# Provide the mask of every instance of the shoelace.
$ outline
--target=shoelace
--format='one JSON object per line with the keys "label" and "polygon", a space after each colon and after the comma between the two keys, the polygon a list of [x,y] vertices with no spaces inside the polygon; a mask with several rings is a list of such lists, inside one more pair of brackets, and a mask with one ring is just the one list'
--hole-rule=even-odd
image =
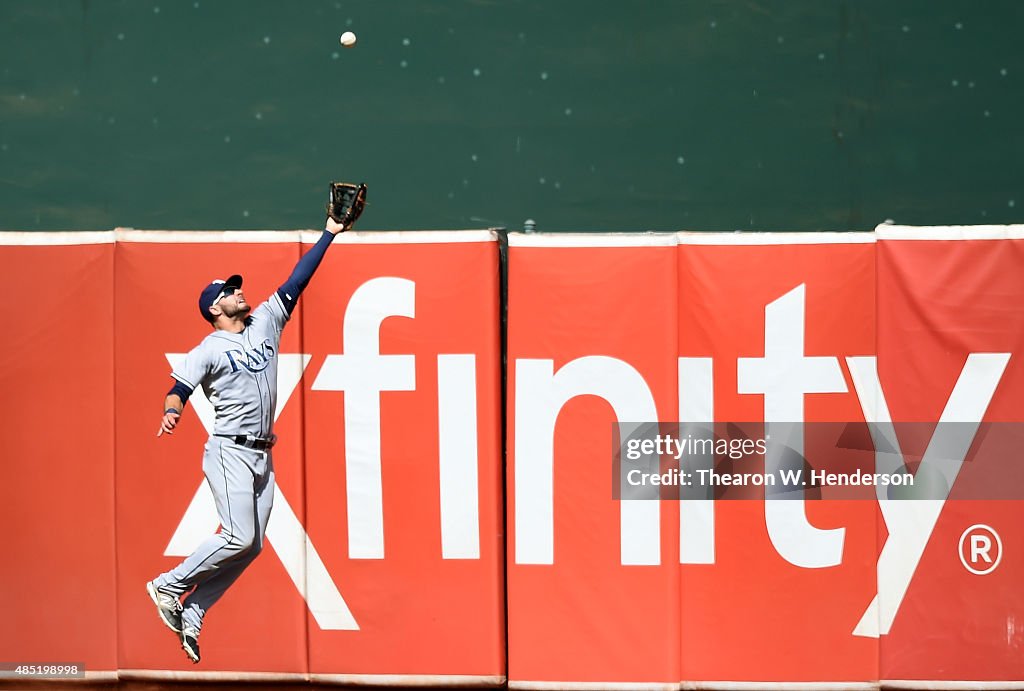
{"label": "shoelace", "polygon": [[179,612],[183,609],[179,600],[171,595],[158,591],[158,598],[160,601],[162,607],[169,608]]}

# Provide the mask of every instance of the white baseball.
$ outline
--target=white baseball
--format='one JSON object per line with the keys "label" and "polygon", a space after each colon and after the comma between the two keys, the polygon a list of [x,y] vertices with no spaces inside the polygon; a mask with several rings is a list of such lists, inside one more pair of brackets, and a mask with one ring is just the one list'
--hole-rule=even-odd
{"label": "white baseball", "polygon": [[355,45],[357,41],[357,37],[354,33],[350,31],[345,31],[340,37],[340,41],[341,45],[347,48],[351,48]]}

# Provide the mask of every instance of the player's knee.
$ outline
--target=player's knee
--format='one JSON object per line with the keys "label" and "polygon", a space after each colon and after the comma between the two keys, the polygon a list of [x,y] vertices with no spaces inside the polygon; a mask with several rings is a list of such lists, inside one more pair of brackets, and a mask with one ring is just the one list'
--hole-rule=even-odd
{"label": "player's knee", "polygon": [[239,552],[240,557],[250,561],[255,558],[261,553],[263,546],[262,540],[257,536],[249,536],[243,543]]}
{"label": "player's knee", "polygon": [[225,535],[227,542],[227,547],[240,556],[249,554],[259,543],[254,534],[236,532]]}

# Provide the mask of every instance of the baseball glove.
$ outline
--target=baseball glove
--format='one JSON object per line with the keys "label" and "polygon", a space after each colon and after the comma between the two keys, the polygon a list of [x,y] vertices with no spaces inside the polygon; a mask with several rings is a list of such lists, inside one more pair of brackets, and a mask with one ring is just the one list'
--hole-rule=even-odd
{"label": "baseball glove", "polygon": [[334,221],[343,225],[346,229],[351,228],[363,211],[366,203],[367,185],[363,183],[356,185],[351,183],[331,182],[329,200],[327,204],[327,213]]}

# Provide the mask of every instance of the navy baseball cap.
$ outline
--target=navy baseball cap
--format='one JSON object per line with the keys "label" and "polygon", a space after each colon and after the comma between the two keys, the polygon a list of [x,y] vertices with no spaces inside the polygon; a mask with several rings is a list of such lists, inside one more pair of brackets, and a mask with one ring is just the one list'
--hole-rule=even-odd
{"label": "navy baseball cap", "polygon": [[241,275],[232,275],[226,281],[219,279],[213,281],[206,287],[202,291],[199,297],[198,304],[201,315],[208,322],[213,323],[214,319],[213,315],[209,312],[209,308],[216,302],[225,290],[230,288],[235,289],[241,288],[243,280]]}

